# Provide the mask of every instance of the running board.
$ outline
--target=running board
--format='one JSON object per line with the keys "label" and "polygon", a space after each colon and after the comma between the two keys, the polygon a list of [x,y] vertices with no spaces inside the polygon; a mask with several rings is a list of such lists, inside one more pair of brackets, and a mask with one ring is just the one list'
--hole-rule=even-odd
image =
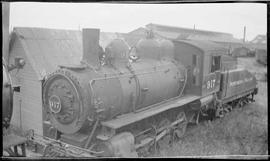
{"label": "running board", "polygon": [[119,117],[115,119],[107,121],[101,122],[101,125],[108,128],[113,129],[115,130],[125,126],[139,121],[144,119],[158,114],[168,110],[171,109],[179,107],[196,100],[200,98],[200,96],[192,95],[187,95],[185,96],[184,96],[175,100],[154,106],[148,109],[138,112],[134,112],[122,115]]}

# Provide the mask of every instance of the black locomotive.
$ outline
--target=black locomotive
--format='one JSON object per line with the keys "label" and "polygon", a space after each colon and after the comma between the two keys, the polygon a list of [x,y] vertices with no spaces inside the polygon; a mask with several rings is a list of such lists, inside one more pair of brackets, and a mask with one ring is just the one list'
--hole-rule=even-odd
{"label": "black locomotive", "polygon": [[[58,70],[48,75],[43,85],[43,107],[45,112],[44,125],[45,136],[69,146],[73,149],[66,153],[66,146],[61,146],[60,150],[52,146],[44,150],[45,155],[52,155],[83,156],[102,156],[135,157],[158,145],[165,136],[171,136],[172,140],[183,137],[188,123],[194,122],[198,123],[201,117],[206,117],[210,119],[223,116],[226,111],[230,111],[233,107],[242,106],[247,103],[254,101],[253,96],[258,92],[256,79],[251,73],[244,69],[236,67],[236,62],[226,55],[226,50],[214,43],[205,41],[183,40],[155,40],[152,35],[139,41],[136,46],[130,48],[124,40],[119,39],[113,40],[106,48],[104,52],[99,45],[99,30],[93,29],[83,29],[83,57],[80,64],[61,65]],[[17,58],[14,65],[8,66],[3,60],[3,86],[2,123],[4,127],[8,128],[12,114],[12,100],[13,90],[18,91],[19,87],[12,85],[8,72],[13,69],[23,67],[24,63],[23,59]]]}
{"label": "black locomotive", "polygon": [[139,41],[135,47],[130,48],[123,40],[117,39],[112,41],[103,52],[99,46],[99,30],[93,29],[83,29],[83,57],[80,64],[66,65],[61,65],[58,70],[47,76],[43,86],[43,107],[46,112],[46,136],[68,144],[87,149],[93,156],[116,156],[120,157],[131,156],[136,156],[147,148],[155,145],[166,135],[170,135],[174,138],[181,138],[184,134],[188,122],[197,122],[201,116],[216,117],[222,117],[224,113],[236,106],[242,106],[250,101],[254,101],[253,97],[258,91],[255,77],[245,69],[233,67],[231,63],[225,64],[224,58],[227,52],[216,44],[205,41],[177,40],[172,41],[166,40],[156,40],[151,36]]}

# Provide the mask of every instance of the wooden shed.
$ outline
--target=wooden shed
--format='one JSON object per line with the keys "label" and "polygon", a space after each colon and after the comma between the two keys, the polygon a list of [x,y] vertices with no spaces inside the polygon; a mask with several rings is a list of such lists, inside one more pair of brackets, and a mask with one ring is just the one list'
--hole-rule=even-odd
{"label": "wooden shed", "polygon": [[258,62],[264,65],[267,65],[267,49],[265,48],[257,48],[256,51],[256,58],[257,62]]}
{"label": "wooden shed", "polygon": [[[11,122],[12,125],[24,129],[22,130],[34,129],[35,133],[43,135],[42,91],[42,82],[47,74],[54,71],[59,65],[66,64],[77,64],[80,62],[82,55],[82,35],[80,30],[64,30],[54,29],[36,28],[16,27],[11,34],[10,49],[7,62],[13,63],[15,57],[23,57],[26,63],[23,69],[11,71],[11,78],[14,84],[22,85],[19,93],[14,93],[14,110]],[[109,43],[104,33],[100,33],[102,41],[100,43],[102,47]],[[110,36],[111,40],[115,38],[114,36]]]}

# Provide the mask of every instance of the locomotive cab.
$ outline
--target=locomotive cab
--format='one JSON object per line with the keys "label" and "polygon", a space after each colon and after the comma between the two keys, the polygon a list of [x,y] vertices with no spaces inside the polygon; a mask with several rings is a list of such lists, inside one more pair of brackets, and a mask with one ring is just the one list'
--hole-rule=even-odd
{"label": "locomotive cab", "polygon": [[185,93],[197,95],[202,96],[206,96],[215,92],[219,91],[221,64],[221,55],[224,55],[227,51],[217,44],[209,42],[204,41],[186,40],[174,40],[175,48],[175,59],[182,63],[188,70],[188,81],[187,87]]}

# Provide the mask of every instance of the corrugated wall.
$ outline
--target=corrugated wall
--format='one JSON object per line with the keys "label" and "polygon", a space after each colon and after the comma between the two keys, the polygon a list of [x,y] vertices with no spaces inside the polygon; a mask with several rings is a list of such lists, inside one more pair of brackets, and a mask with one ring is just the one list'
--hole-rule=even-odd
{"label": "corrugated wall", "polygon": [[18,70],[16,69],[11,72],[11,79],[15,85],[19,84],[21,87],[20,93],[14,92],[14,102],[13,109],[14,109],[12,118],[11,123],[12,125],[23,128],[23,130],[34,129],[35,133],[42,135],[43,134],[42,125],[42,111],[41,88],[42,90],[41,84],[31,64],[27,58],[20,42],[16,39],[15,39],[13,47],[11,50],[10,55],[9,63],[13,63],[16,56],[21,57],[25,59],[26,63],[23,69]]}

